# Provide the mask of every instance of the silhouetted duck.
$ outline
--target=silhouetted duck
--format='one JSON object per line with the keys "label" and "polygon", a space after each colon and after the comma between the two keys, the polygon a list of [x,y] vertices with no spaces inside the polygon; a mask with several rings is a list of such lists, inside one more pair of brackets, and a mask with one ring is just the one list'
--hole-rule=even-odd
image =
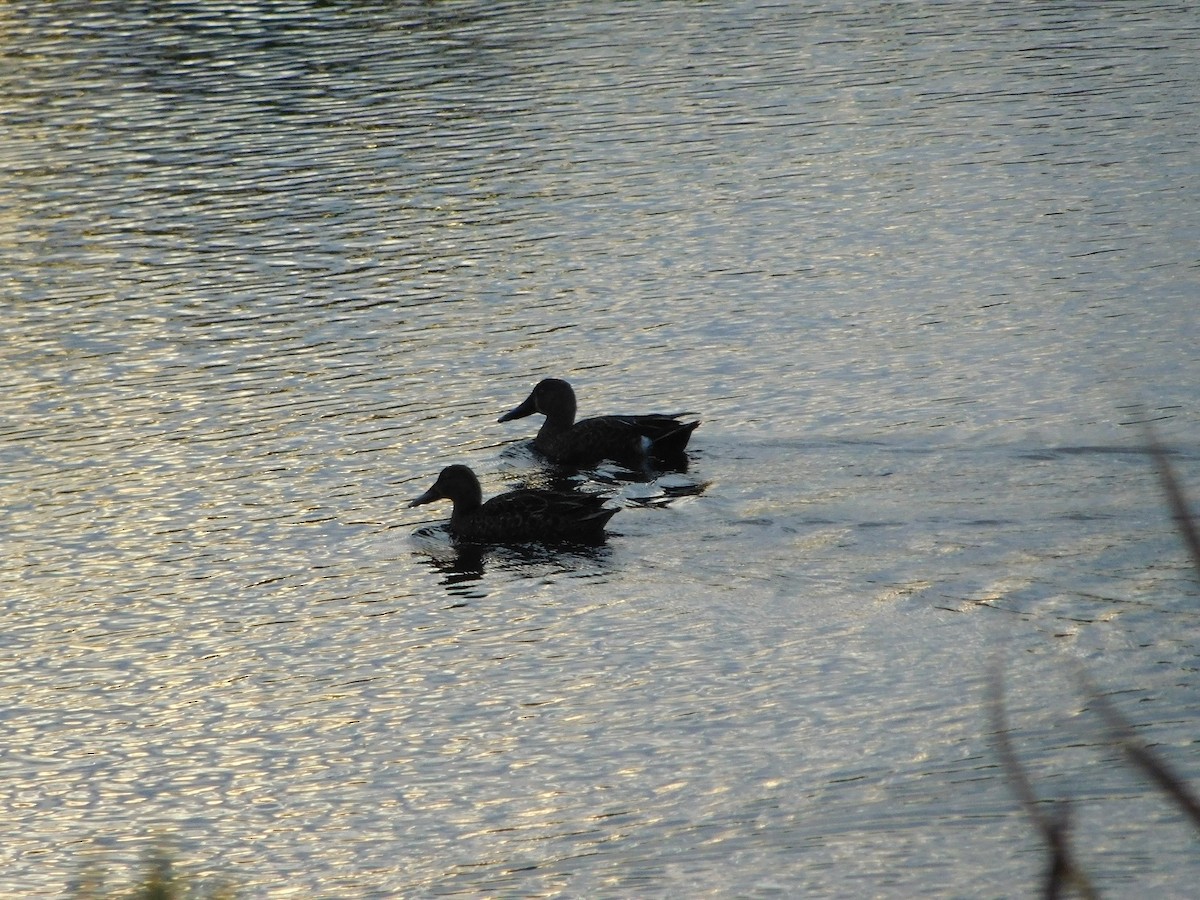
{"label": "silhouetted duck", "polygon": [[586,466],[605,458],[624,463],[640,463],[648,457],[670,460],[683,458],[683,451],[699,422],[680,422],[679,417],[687,413],[596,417],[575,421],[576,407],[575,393],[569,383],[561,379],[547,378],[539,382],[525,401],[497,421],[504,422],[538,413],[546,417],[534,440],[534,448],[556,462]]}
{"label": "silhouetted duck", "polygon": [[424,494],[411,502],[410,508],[445,498],[451,500],[453,505],[449,526],[450,533],[463,541],[483,543],[557,542],[561,541],[594,543],[605,539],[604,525],[619,510],[604,507],[605,498],[597,494],[567,493],[528,489],[517,490],[502,494],[483,502],[481,486],[473,471],[465,465],[451,465],[442,470],[433,486]]}

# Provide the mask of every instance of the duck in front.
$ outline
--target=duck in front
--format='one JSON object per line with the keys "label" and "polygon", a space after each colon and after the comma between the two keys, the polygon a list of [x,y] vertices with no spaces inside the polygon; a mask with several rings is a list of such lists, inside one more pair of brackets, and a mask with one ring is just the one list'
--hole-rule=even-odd
{"label": "duck in front", "polygon": [[455,464],[444,468],[431,488],[408,505],[413,507],[445,499],[453,501],[448,530],[457,539],[473,543],[575,542],[580,543],[598,543],[605,539],[605,524],[619,509],[604,507],[605,498],[596,494],[559,492],[530,489],[520,489],[498,495],[484,502],[479,481],[469,466]]}

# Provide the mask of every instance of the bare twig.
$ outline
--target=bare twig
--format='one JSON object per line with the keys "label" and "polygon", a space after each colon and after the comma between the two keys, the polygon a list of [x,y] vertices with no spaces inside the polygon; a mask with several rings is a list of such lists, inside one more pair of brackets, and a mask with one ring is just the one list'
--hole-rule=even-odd
{"label": "bare twig", "polygon": [[1171,798],[1189,818],[1196,828],[1200,830],[1200,801],[1185,781],[1170,770],[1166,763],[1159,759],[1136,734],[1131,724],[1101,692],[1081,669],[1078,675],[1084,691],[1088,694],[1093,705],[1105,722],[1114,741],[1118,744],[1134,766],[1139,769]]}
{"label": "bare twig", "polygon": [[1176,525],[1191,555],[1193,565],[1200,578],[1200,539],[1190,512],[1186,496],[1170,462],[1168,453],[1157,437],[1150,424],[1144,425],[1148,451],[1154,459],[1164,491],[1168,499]]}
{"label": "bare twig", "polygon": [[1026,771],[1019,762],[1009,736],[1010,732],[1004,702],[1003,674],[1000,665],[996,664],[989,682],[988,697],[994,739],[998,756],[1020,806],[1042,838],[1051,854],[1043,894],[1048,900],[1062,896],[1064,889],[1075,887],[1084,898],[1099,898],[1086,875],[1073,861],[1069,843],[1069,807],[1064,801],[1053,806],[1053,815],[1045,814]]}

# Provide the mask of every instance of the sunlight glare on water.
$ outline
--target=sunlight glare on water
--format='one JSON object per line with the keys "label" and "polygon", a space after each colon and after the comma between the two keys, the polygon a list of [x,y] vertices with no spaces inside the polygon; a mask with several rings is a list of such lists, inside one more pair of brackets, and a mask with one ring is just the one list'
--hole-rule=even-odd
{"label": "sunlight glare on water", "polygon": [[[1200,494],[1196,345],[1200,20],[1181,5],[564,4],[80,3],[0,6],[0,270],[6,327],[0,349],[0,517],[7,563],[0,577],[5,896],[59,895],[94,867],[126,886],[146,850],[165,840],[180,871],[257,896],[796,896],[1022,895],[1036,892],[1047,860],[997,761],[984,697],[991,660],[1002,659],[1014,744],[1043,798],[1072,798],[1080,862],[1104,893],[1186,894],[1197,877],[1193,836],[1174,808],[1124,764],[1073,677],[1080,661],[1158,753],[1193,782],[1197,587],[1141,443],[1153,420],[1185,485]],[[582,414],[690,411],[700,421],[684,472],[632,472],[608,463],[566,478],[620,508],[602,548],[455,547],[443,530],[448,504],[407,508],[448,463],[470,464],[488,495],[556,479],[528,446],[541,417],[498,423],[546,375],[573,382]]]}

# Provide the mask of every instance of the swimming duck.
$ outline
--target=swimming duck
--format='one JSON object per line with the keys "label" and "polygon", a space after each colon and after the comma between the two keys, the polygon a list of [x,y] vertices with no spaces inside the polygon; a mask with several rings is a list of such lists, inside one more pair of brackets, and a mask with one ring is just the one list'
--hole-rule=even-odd
{"label": "swimming duck", "polygon": [[605,458],[624,463],[640,463],[649,457],[670,460],[680,459],[693,431],[701,423],[678,421],[686,413],[596,417],[575,421],[576,407],[575,393],[567,381],[548,377],[539,382],[525,401],[497,421],[504,422],[538,413],[546,417],[534,440],[535,448],[554,461],[585,466]]}
{"label": "swimming duck", "polygon": [[567,493],[529,489],[514,490],[483,502],[480,483],[471,469],[464,465],[452,465],[442,469],[433,487],[408,505],[412,507],[444,499],[452,500],[453,506],[449,526],[450,533],[464,541],[482,543],[560,542],[603,542],[605,524],[619,510],[604,507],[605,498],[597,494]]}

